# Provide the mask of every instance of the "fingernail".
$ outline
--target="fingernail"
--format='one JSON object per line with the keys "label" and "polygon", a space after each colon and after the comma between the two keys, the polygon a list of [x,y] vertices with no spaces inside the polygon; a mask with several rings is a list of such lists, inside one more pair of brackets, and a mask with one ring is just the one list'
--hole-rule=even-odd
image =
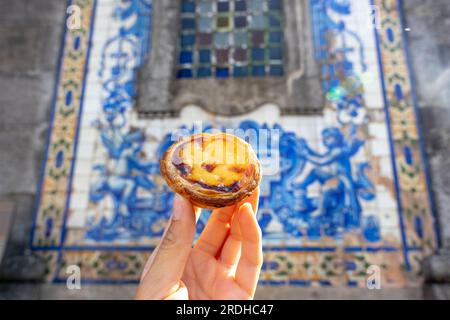
{"label": "fingernail", "polygon": [[184,206],[184,202],[185,200],[181,197],[182,196],[176,195],[174,200],[173,207],[173,211],[172,220],[177,221],[177,220],[181,220],[184,209],[185,210]]}

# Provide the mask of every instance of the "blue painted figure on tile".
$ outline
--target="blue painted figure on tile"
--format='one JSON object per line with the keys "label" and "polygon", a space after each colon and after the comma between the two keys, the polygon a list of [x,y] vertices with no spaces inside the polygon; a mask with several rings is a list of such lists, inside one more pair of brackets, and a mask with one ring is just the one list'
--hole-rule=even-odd
{"label": "blue painted figure on tile", "polygon": [[[352,159],[360,150],[364,142],[356,137],[356,131],[347,139],[339,129],[334,127],[324,129],[322,135],[322,141],[327,150],[322,154],[311,149],[305,139],[297,137],[294,133],[285,131],[278,125],[274,126],[281,130],[280,147],[281,162],[280,173],[277,177],[263,177],[262,186],[268,186],[269,190],[263,190],[260,201],[261,211],[259,221],[264,233],[270,237],[271,232],[269,225],[275,219],[282,224],[284,233],[296,237],[307,236],[310,240],[319,239],[324,236],[340,237],[343,232],[362,227],[361,208],[360,200],[369,201],[374,200],[373,185],[365,173],[369,166],[366,162],[358,163],[354,177],[352,166]],[[322,188],[321,193],[317,196],[311,196],[309,192],[310,186],[317,183]],[[303,180],[297,181],[304,171],[308,162],[314,167],[305,174]],[[245,121],[244,128],[250,128],[250,121]],[[253,128],[257,129],[261,128],[258,124],[253,123]]]}
{"label": "blue painted figure on tile", "polygon": [[[160,172],[158,163],[145,161],[141,158],[142,148],[145,138],[141,131],[133,131],[125,136],[125,144],[121,150],[115,150],[110,152],[117,154],[118,158],[113,160],[109,168],[103,165],[99,165],[95,168],[100,174],[98,181],[92,185],[90,193],[90,200],[94,203],[101,201],[107,196],[111,196],[114,206],[113,216],[111,220],[104,218],[88,231],[88,237],[106,239],[139,237],[145,234],[159,234],[162,229],[155,229],[154,224],[166,219],[170,208],[167,204],[171,197],[169,193],[158,193],[156,185],[149,177]],[[145,196],[139,196],[139,190],[148,191]],[[158,214],[149,214],[151,212]]]}
{"label": "blue painted figure on tile", "polygon": [[[129,128],[128,124],[127,113],[133,106],[135,94],[136,69],[143,61],[149,49],[149,33],[151,6],[151,0],[123,0],[115,10],[115,18],[123,24],[118,33],[108,40],[103,49],[101,65],[99,74],[105,94],[105,98],[103,102],[103,117],[93,123],[100,133],[101,140],[109,160],[107,164],[98,164],[93,168],[98,174],[98,178],[91,187],[90,194],[90,202],[97,203],[109,196],[112,200],[114,208],[113,215],[110,219],[102,217],[89,221],[90,227],[87,233],[87,237],[99,241],[110,241],[120,238],[138,238],[146,234],[160,234],[162,229],[156,226],[161,221],[167,219],[172,194],[165,192],[157,192],[155,184],[150,177],[159,172],[158,164],[145,159],[142,148],[145,141],[145,135],[141,130]],[[140,196],[141,192],[146,192],[146,196]]]}
{"label": "blue painted figure on tile", "polygon": [[[119,149],[115,149],[113,144],[108,145],[109,153],[115,155],[109,169],[103,165],[98,165],[95,169],[100,175],[98,181],[92,185],[90,196],[90,200],[95,203],[101,200],[108,195],[112,196],[114,207],[114,215],[111,221],[105,218],[100,221],[102,233],[108,232],[104,229],[110,229],[114,235],[118,229],[126,226],[130,229],[139,228],[142,226],[142,221],[139,221],[139,217],[146,212],[140,212],[150,209],[154,209],[154,196],[151,192],[147,197],[138,197],[139,188],[149,191],[156,190],[155,184],[149,179],[149,175],[158,173],[158,167],[155,163],[143,161],[140,156],[145,138],[141,131],[132,131],[126,135],[123,143]],[[154,221],[144,218],[145,221],[152,224]],[[91,230],[89,234],[93,235],[97,230]],[[135,223],[140,223],[138,227]]]}
{"label": "blue painted figure on tile", "polygon": [[[339,84],[339,79],[333,77],[337,68],[351,75],[355,67],[355,61],[351,61],[348,57],[348,54],[357,51],[359,60],[359,64],[362,72],[367,71],[367,65],[365,61],[365,56],[363,44],[357,33],[348,29],[344,20],[336,20],[336,16],[344,17],[351,15],[351,1],[347,0],[311,0],[311,9],[314,16],[314,20],[321,23],[314,25],[314,44],[316,51],[316,59],[320,60],[325,62],[331,58],[338,58],[335,64],[331,64],[323,66],[331,77],[328,82],[328,89]],[[332,47],[329,42],[330,36],[339,44],[335,47]]]}
{"label": "blue painted figure on tile", "polygon": [[[365,162],[358,165],[357,177],[353,177],[351,158],[357,154],[364,142],[356,138],[352,140],[346,140],[339,128],[325,128],[322,133],[322,143],[326,148],[326,152],[321,154],[311,149],[305,140],[301,141],[302,147],[297,154],[313,165],[313,169],[308,173],[305,179],[293,187],[297,196],[297,206],[304,212],[316,212],[311,217],[318,216],[326,234],[330,236],[338,235],[339,227],[347,231],[361,226],[361,210],[360,199],[369,200],[374,199],[373,185],[365,174],[365,170],[369,165]],[[322,188],[321,195],[315,198],[308,196],[308,189],[317,182]]]}

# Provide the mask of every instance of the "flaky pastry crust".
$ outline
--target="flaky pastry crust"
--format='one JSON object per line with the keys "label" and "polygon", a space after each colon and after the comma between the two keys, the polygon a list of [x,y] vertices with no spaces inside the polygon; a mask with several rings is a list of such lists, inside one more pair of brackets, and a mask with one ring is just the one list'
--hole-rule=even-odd
{"label": "flaky pastry crust", "polygon": [[173,144],[165,153],[160,163],[160,170],[162,175],[171,189],[191,202],[194,206],[209,209],[231,206],[249,196],[259,184],[261,179],[261,165],[255,153],[249,144],[236,136],[224,133],[214,134],[203,133],[193,135]]}

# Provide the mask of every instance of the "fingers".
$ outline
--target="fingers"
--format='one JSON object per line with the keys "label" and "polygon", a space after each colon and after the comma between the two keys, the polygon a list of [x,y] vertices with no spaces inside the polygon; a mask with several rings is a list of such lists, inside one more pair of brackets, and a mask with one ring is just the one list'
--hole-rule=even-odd
{"label": "fingers", "polygon": [[175,292],[172,293],[163,299],[164,300],[189,300],[189,295],[188,290],[184,283],[180,281],[179,287],[177,288]]}
{"label": "fingers", "polygon": [[[141,275],[140,281],[142,281],[145,276],[153,263],[154,260],[156,255],[159,250],[161,243],[161,241],[154,250],[148,259],[144,267],[143,271]],[[198,222],[198,220],[201,214],[201,208],[197,207],[194,206],[195,218],[196,222]],[[169,220],[167,225],[163,233],[162,238],[165,238],[168,229],[171,224],[172,216]]]}
{"label": "fingers", "polygon": [[235,214],[232,219],[230,230],[229,234],[223,246],[220,257],[220,261],[229,269],[230,269],[236,265],[239,259],[241,251],[241,236],[239,223],[238,214]]}
{"label": "fingers", "polygon": [[259,196],[259,187],[249,196],[236,205],[224,208],[214,210],[208,222],[198,240],[195,246],[195,248],[207,253],[212,256],[216,257],[221,250],[229,234],[230,226],[230,222],[233,215],[240,207],[243,203],[249,202],[256,213],[257,213]]}
{"label": "fingers", "polygon": [[167,296],[167,292],[173,287],[174,283],[178,283],[182,275],[192,247],[192,243],[195,236],[195,231],[196,218],[194,209],[188,201],[178,196],[175,196],[172,218],[168,227],[149,266],[147,272],[144,276],[138,289],[137,298],[161,299]]}
{"label": "fingers", "polygon": [[250,196],[242,200],[236,207],[236,209],[239,209],[242,205],[246,203],[250,203],[255,214],[258,212],[259,198],[259,196],[260,192],[259,185],[253,192]]}
{"label": "fingers", "polygon": [[[141,275],[140,281],[142,282],[143,279],[147,273],[153,263],[157,253],[159,250],[161,243],[161,241],[154,250],[148,259],[144,267],[143,271]],[[164,230],[162,237],[163,238],[165,237],[168,229],[171,224],[172,217],[171,217],[168,222]]]}
{"label": "fingers", "polygon": [[216,256],[218,251],[220,250],[226,237],[227,237],[229,230],[229,223],[233,214],[234,210],[234,206],[230,207],[222,208],[214,210],[209,219],[204,229],[196,243],[195,248],[204,252],[212,256]]}
{"label": "fingers", "polygon": [[235,280],[239,286],[247,292],[253,297],[257,284],[263,260],[262,243],[262,238],[261,231],[254,213],[251,206],[248,204],[244,204],[240,209],[237,217],[240,231],[239,235],[235,234],[234,233],[233,238],[240,237],[241,245],[241,249],[239,261],[236,269]]}

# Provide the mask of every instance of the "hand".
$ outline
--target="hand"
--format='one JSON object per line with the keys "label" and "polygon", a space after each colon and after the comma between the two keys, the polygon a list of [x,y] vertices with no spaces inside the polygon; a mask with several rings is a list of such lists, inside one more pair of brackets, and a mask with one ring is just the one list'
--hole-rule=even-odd
{"label": "hand", "polygon": [[141,282],[137,290],[136,299],[215,299],[231,300],[252,299],[256,288],[263,259],[261,232],[255,214],[258,207],[259,189],[243,201],[233,206],[214,210],[205,228],[193,248],[192,245],[196,232],[195,224],[200,214],[201,209],[196,209],[186,200],[178,196],[175,198],[172,217],[160,243],[147,262],[141,277]]}

